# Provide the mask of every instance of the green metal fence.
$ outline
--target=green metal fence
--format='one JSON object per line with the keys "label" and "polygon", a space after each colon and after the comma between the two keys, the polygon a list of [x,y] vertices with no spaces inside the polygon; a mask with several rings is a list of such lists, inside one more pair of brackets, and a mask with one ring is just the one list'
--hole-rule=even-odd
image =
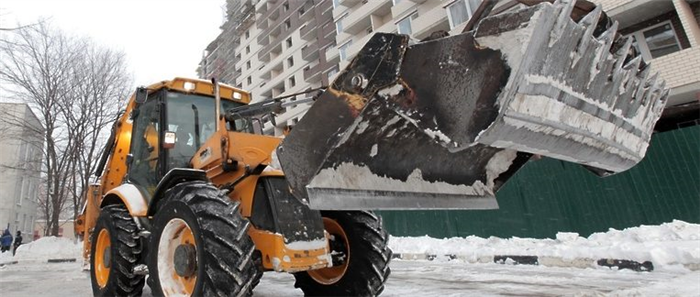
{"label": "green metal fence", "polygon": [[599,178],[579,165],[551,159],[546,159],[530,162],[511,179],[498,194],[499,210],[449,211],[381,211],[385,226],[393,236],[414,236],[429,235],[435,237],[446,237],[475,235],[480,236],[552,238],[559,232],[576,232],[584,236],[614,228],[619,229],[646,224],[658,224],[676,219],[700,224],[700,125],[654,135],[646,157],[640,164],[625,172],[605,178]]}

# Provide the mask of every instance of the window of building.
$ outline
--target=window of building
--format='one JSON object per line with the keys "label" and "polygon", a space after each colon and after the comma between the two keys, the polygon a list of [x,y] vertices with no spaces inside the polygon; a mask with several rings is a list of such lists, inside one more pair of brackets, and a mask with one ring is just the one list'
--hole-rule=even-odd
{"label": "window of building", "polygon": [[250,76],[248,77],[247,78],[247,84],[250,85],[252,84],[252,77]]}
{"label": "window of building", "polygon": [[451,29],[469,20],[473,14],[480,4],[482,0],[457,0],[445,7],[448,13],[447,13],[450,26]]}
{"label": "window of building", "polygon": [[340,46],[339,51],[339,53],[341,61],[348,60],[349,57],[347,55],[347,50],[350,46],[352,44],[352,40],[350,40],[344,44]]}
{"label": "window of building", "polygon": [[301,16],[306,12],[304,8],[305,7],[301,7],[298,11],[300,17]]}
{"label": "window of building", "polygon": [[633,37],[633,45],[642,55],[644,59],[648,61],[668,54],[676,52],[681,50],[681,46],[670,21],[666,21],[659,24],[638,31],[629,35]]}
{"label": "window of building", "polygon": [[289,10],[289,2],[285,2],[283,5],[283,11],[285,12]]}
{"label": "window of building", "polygon": [[295,86],[296,85],[296,81],[294,76],[291,76],[289,79],[289,87],[291,88]]}
{"label": "window of building", "polygon": [[415,12],[410,15],[406,17],[399,21],[396,25],[397,25],[398,33],[401,34],[410,35],[413,33],[412,30],[411,21],[416,18],[417,18],[419,13]]}
{"label": "window of building", "polygon": [[336,24],[336,28],[337,34],[338,34],[342,33],[343,29],[343,27],[342,23],[343,19],[348,15],[346,14],[345,14],[338,18],[338,19],[335,24]]}
{"label": "window of building", "polygon": [[288,67],[292,67],[294,65],[294,61],[293,57],[289,57],[287,60]]}
{"label": "window of building", "polygon": [[284,26],[285,30],[289,30],[291,28],[291,24],[290,20],[287,20],[284,22]]}
{"label": "window of building", "polygon": [[250,52],[250,46],[246,46],[246,54],[249,54]]}
{"label": "window of building", "polygon": [[20,194],[15,197],[15,201],[17,205],[21,205],[23,197],[26,195],[25,189],[26,181],[27,180],[21,177],[20,180],[21,180],[19,184],[20,186],[19,190],[20,189],[19,193]]}
{"label": "window of building", "polygon": [[329,81],[339,72],[338,67],[337,65],[327,72],[327,77]]}
{"label": "window of building", "polygon": [[292,39],[290,36],[287,40],[286,38],[286,44],[287,48],[291,48],[293,46]]}
{"label": "window of building", "polygon": [[250,69],[251,67],[251,63],[252,62],[248,61],[246,63],[246,69]]}
{"label": "window of building", "polygon": [[250,37],[250,33],[251,32],[247,31],[245,33],[245,39],[251,38]]}

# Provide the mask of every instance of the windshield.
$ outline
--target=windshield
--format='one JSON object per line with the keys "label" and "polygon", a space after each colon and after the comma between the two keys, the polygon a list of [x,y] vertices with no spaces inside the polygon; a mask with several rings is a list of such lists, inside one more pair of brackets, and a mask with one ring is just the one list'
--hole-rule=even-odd
{"label": "windshield", "polygon": [[[191,158],[199,148],[203,144],[215,133],[215,99],[211,97],[173,92],[168,92],[166,97],[167,111],[166,119],[167,123],[166,130],[175,133],[175,146],[169,150],[169,162],[170,168],[181,167],[189,167],[189,162]],[[231,108],[244,105],[230,100],[221,100],[221,112]]]}

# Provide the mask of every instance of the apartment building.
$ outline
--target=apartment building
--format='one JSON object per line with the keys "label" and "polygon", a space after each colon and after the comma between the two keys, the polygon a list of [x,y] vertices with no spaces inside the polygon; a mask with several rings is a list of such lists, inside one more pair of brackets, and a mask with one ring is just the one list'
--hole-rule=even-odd
{"label": "apartment building", "polygon": [[482,1],[478,0],[434,1],[423,0],[333,0],[335,6],[333,13],[337,31],[337,51],[327,51],[328,58],[339,57],[341,70],[353,58],[375,32],[396,33],[410,35],[413,39],[421,40],[427,37],[432,33],[440,30],[455,34],[460,33],[473,13]]}
{"label": "apartment building", "polygon": [[[296,93],[328,85],[329,71],[331,76],[338,71],[337,65],[338,60],[327,60],[325,54],[319,54],[335,47],[335,27],[332,16],[332,2],[313,0],[275,0],[265,1],[243,0],[227,0],[227,19],[222,28],[221,34],[207,46],[197,71],[200,78],[209,79],[216,76],[222,82],[242,88],[251,92],[255,101]],[[288,107],[284,112],[277,115],[275,128],[268,124],[267,133],[282,134],[284,129],[294,125],[308,108],[308,103]],[[307,95],[299,95],[300,99]]]}
{"label": "apartment building", "polygon": [[18,230],[25,234],[25,242],[31,241],[31,237],[34,227],[38,204],[37,202],[40,182],[40,174],[42,155],[41,149],[42,141],[42,127],[38,119],[30,109],[28,105],[23,103],[0,103],[0,136],[3,140],[0,144],[0,190],[0,232],[8,227],[14,236]]}
{"label": "apartment building", "polygon": [[[235,79],[224,81],[251,91],[256,100],[295,93],[312,88],[328,85],[339,71],[345,67],[375,32],[406,34],[417,40],[424,39],[434,32],[442,30],[454,34],[460,33],[482,0],[267,0],[241,0],[241,13],[230,12],[230,17],[245,15],[256,20],[238,28],[239,35],[224,38],[241,38],[232,52],[225,55],[235,62]],[[636,47],[661,75],[671,89],[669,106],[698,102],[700,95],[700,30],[698,26],[700,0],[593,0],[602,5],[610,16],[619,21],[621,34],[634,36]],[[277,117],[275,134],[280,134],[285,127],[293,126],[309,106],[301,105],[288,109]],[[225,67],[219,61],[223,41],[218,38],[206,49],[211,57],[204,62],[206,67],[221,77],[226,76],[227,71],[217,72]]]}

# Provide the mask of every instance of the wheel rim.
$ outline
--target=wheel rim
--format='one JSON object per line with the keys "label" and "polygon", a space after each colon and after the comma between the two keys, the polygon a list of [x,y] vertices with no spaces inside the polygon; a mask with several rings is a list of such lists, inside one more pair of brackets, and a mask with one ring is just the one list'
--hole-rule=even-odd
{"label": "wheel rim", "polygon": [[94,274],[97,282],[100,288],[104,288],[106,285],[109,278],[111,262],[111,244],[110,235],[107,229],[101,229],[98,235],[96,244],[95,249],[94,270]]}
{"label": "wheel rim", "polygon": [[309,276],[317,282],[322,284],[329,285],[336,283],[343,277],[347,270],[351,255],[350,254],[350,245],[346,234],[338,222],[330,218],[324,217],[323,220],[325,230],[332,236],[339,237],[344,241],[346,249],[345,252],[346,257],[345,261],[342,265],[321,269],[308,271]]}
{"label": "wheel rim", "polygon": [[[158,277],[160,281],[161,287],[165,296],[178,296],[185,295],[190,296],[193,294],[197,278],[197,269],[196,256],[197,248],[194,236],[192,230],[184,220],[180,219],[172,219],[166,224],[160,237],[158,248]],[[175,266],[177,261],[183,261],[182,257],[188,255],[193,258],[184,259],[191,265],[189,269],[183,270],[182,265]],[[192,252],[182,253],[183,248]]]}

